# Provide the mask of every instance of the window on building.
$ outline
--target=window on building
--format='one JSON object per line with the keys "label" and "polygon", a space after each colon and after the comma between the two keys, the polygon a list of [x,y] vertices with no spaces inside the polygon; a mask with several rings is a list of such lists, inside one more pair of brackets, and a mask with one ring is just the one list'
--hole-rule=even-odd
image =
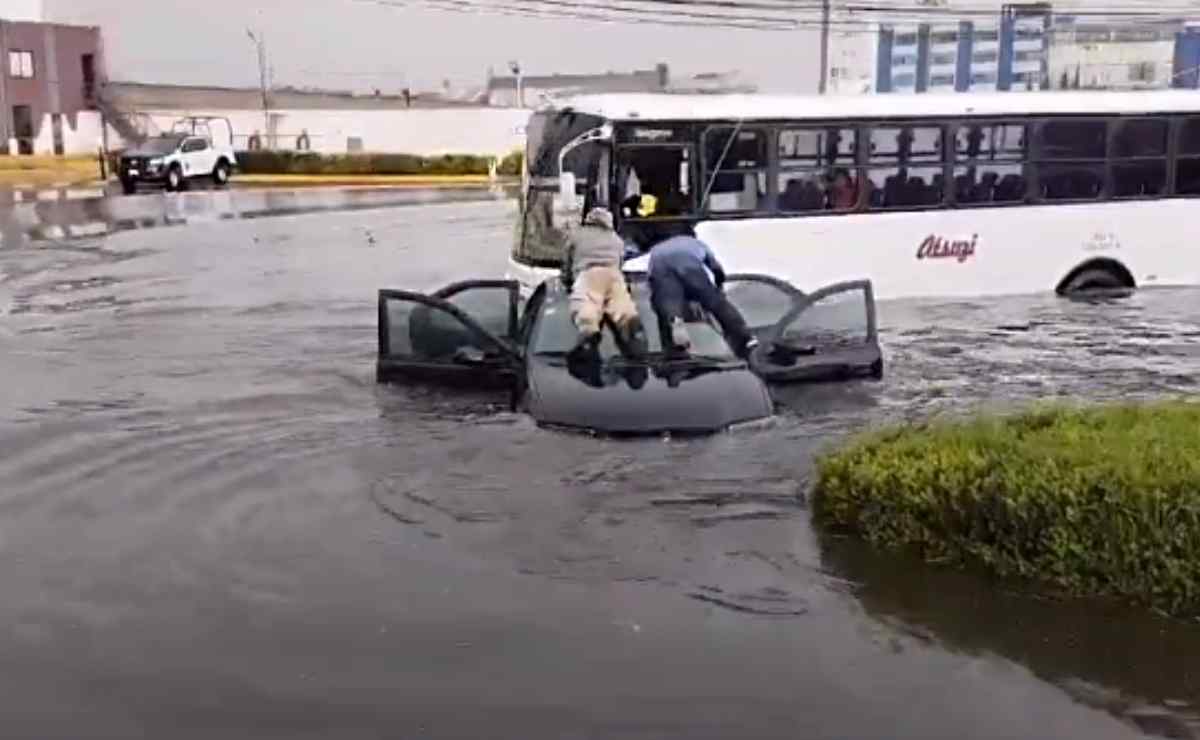
{"label": "window on building", "polygon": [[997,42],[999,38],[998,30],[984,30],[975,32],[975,40],[978,42]]}
{"label": "window on building", "polygon": [[1042,122],[1035,137],[1035,153],[1038,161],[1039,187],[1042,197],[1048,200],[1095,200],[1103,195],[1106,168],[1105,161],[1107,145],[1107,121],[1094,119],[1063,119]]}
{"label": "window on building", "polygon": [[941,163],[943,131],[941,127],[922,126],[918,127],[877,127],[870,132],[869,168],[866,186],[870,192],[869,203],[872,207],[881,209],[935,207],[941,204],[945,190],[944,169]]}
{"label": "window on building", "polygon": [[959,126],[955,135],[955,154],[954,185],[955,199],[958,204],[982,205],[992,203],[1014,203],[1023,201],[1026,193],[1026,179],[1027,141],[1025,124],[990,122]]}
{"label": "window on building", "polygon": [[930,77],[930,85],[934,87],[949,87],[953,86],[955,82],[955,78],[953,74],[937,74]]}
{"label": "window on building", "polygon": [[1176,163],[1176,193],[1195,196],[1200,195],[1200,117],[1193,117],[1182,120],[1180,129],[1178,143],[1178,157]]}
{"label": "window on building", "polygon": [[932,55],[932,65],[953,65],[957,63],[957,58],[956,54],[950,53],[941,53]]}
{"label": "window on building", "polygon": [[845,211],[854,209],[858,203],[858,179],[855,167],[857,135],[853,128],[827,128],[823,129],[782,129],[778,135],[778,198],[779,210],[785,212],[830,211]]}
{"label": "window on building", "polygon": [[762,130],[728,127],[718,127],[707,130],[704,136],[704,154],[705,184],[708,195],[705,209],[710,212],[727,212],[752,211],[763,207],[767,189],[767,132]]}
{"label": "window on building", "polygon": [[994,84],[997,80],[997,76],[995,72],[980,72],[971,74],[971,84]]}
{"label": "window on building", "polygon": [[9,52],[9,73],[11,78],[26,79],[31,79],[35,77],[34,59],[32,51],[13,50]]}
{"label": "window on building", "polygon": [[1153,83],[1156,78],[1156,65],[1152,62],[1140,62],[1130,64],[1128,75],[1131,82]]}
{"label": "window on building", "polygon": [[937,44],[950,44],[957,43],[958,39],[958,31],[941,31],[931,34],[931,42]]}
{"label": "window on building", "polygon": [[1014,58],[1016,62],[1027,62],[1040,61],[1043,57],[1043,52],[1039,50],[1024,50],[1022,51],[1017,51]]}
{"label": "window on building", "polygon": [[995,51],[982,51],[973,53],[972,58],[973,62],[978,63],[994,63],[998,61],[998,53]]}
{"label": "window on building", "polygon": [[912,73],[902,73],[894,76],[892,82],[895,87],[911,87],[915,86],[915,75]]}
{"label": "window on building", "polygon": [[911,66],[917,64],[917,59],[916,55],[908,54],[898,54],[893,56],[893,66]]}
{"label": "window on building", "polygon": [[917,37],[915,33],[902,33],[895,36],[894,43],[897,46],[915,46],[917,43]]}

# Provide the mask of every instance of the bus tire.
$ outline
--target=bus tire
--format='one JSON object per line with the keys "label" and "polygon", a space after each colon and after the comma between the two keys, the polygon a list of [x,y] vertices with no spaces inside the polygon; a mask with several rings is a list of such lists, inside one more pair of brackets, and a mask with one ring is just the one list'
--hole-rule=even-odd
{"label": "bus tire", "polygon": [[1136,286],[1131,275],[1123,265],[1114,261],[1106,261],[1082,266],[1062,281],[1057,290],[1058,294],[1065,297],[1119,297],[1131,294]]}

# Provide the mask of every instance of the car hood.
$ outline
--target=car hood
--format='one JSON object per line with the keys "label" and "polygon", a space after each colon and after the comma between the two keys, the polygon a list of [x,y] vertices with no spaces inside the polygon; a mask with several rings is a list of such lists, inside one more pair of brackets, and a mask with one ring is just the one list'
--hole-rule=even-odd
{"label": "car hood", "polygon": [[763,419],[773,415],[772,401],[764,382],[744,365],[734,364],[717,370],[685,365],[659,365],[621,362],[590,365],[578,365],[555,359],[531,357],[528,366],[529,391],[527,397],[527,411],[540,424],[569,427],[612,434],[697,433],[717,432],[733,424]]}

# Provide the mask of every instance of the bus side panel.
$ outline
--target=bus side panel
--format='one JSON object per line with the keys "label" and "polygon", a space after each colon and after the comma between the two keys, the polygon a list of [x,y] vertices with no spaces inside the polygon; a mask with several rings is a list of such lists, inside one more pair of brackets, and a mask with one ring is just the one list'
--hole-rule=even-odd
{"label": "bus side panel", "polygon": [[696,234],[710,244],[729,272],[760,272],[783,278],[805,290],[840,281],[867,278],[873,281],[877,298],[985,296],[1050,292],[1079,265],[1097,257],[1114,260],[1128,268],[1138,286],[1200,284],[1200,251],[1192,247],[1188,236],[1197,208],[1192,200],[1151,201],[988,208],[702,222]]}

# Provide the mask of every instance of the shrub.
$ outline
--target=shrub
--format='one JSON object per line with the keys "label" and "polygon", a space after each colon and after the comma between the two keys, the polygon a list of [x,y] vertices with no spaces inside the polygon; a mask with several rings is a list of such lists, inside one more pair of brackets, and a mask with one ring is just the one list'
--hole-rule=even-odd
{"label": "shrub", "polygon": [[408,154],[371,153],[327,155],[310,152],[256,150],[237,152],[238,166],[243,173],[254,174],[337,175],[488,175],[491,158],[479,155],[451,154],[434,157],[424,157]]}
{"label": "shrub", "polygon": [[498,169],[498,174],[502,176],[511,177],[517,177],[521,176],[524,165],[524,152],[518,148],[506,156],[500,163]]}
{"label": "shrub", "polygon": [[1124,597],[1177,615],[1200,615],[1200,404],[1175,401],[1143,405],[1118,405],[1088,409],[1063,406],[1035,408],[1009,417],[980,417],[963,421],[942,421],[892,428],[865,435],[818,461],[814,498],[816,517],[822,524],[855,532],[878,547],[911,549],[928,560],[958,565],[979,565],[999,576],[1018,576],[1047,584],[1072,594]]}

